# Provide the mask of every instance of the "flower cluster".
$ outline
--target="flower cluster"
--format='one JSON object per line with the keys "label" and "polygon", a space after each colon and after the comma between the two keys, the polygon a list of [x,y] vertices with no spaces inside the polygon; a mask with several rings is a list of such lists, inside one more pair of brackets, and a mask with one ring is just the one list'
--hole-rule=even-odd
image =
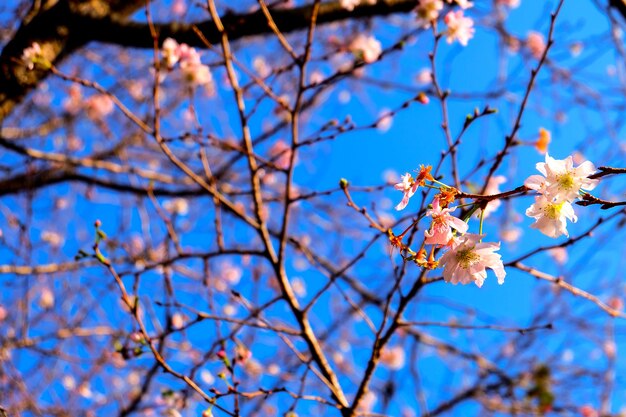
{"label": "flower cluster", "polygon": [[572,155],[563,160],[557,160],[546,154],[545,163],[538,163],[535,168],[544,175],[533,175],[526,179],[524,185],[531,190],[536,190],[539,195],[535,197],[535,202],[526,211],[526,215],[535,219],[535,223],[530,226],[537,229],[547,236],[555,238],[561,235],[569,236],[566,228],[567,224],[566,219],[575,223],[577,219],[572,206],[572,202],[580,197],[581,190],[592,190],[597,184],[599,180],[587,178],[595,172],[595,166],[590,161],[586,161],[575,168]]}
{"label": "flower cluster", "polygon": [[355,56],[369,64],[378,60],[382,52],[382,47],[380,42],[375,37],[362,34],[358,34],[352,41],[349,48]]}
{"label": "flower cluster", "polygon": [[[506,274],[500,255],[495,253],[500,247],[500,243],[486,243],[480,242],[485,235],[466,233],[469,228],[468,223],[450,214],[458,208],[449,206],[455,199],[457,191],[444,185],[440,188],[440,192],[435,196],[430,209],[426,211],[425,217],[431,217],[431,225],[424,233],[424,240],[421,248],[417,253],[402,245],[402,239],[404,235],[411,227],[398,237],[390,233],[390,240],[393,245],[405,250],[411,255],[408,259],[412,260],[418,265],[426,269],[444,268],[443,277],[446,282],[467,284],[473,281],[478,287],[482,286],[487,275],[486,269],[490,267],[495,273],[501,285]],[[394,186],[405,194],[402,200],[396,207],[397,211],[403,209],[419,186],[425,186],[427,181],[438,183],[432,176],[430,172],[432,168],[421,166],[415,179],[408,173],[402,176],[402,181]],[[435,252],[437,248],[448,250],[439,260],[435,260]],[[425,245],[431,245],[430,255],[425,248]]]}
{"label": "flower cluster", "polygon": [[34,41],[31,46],[26,48],[23,52],[21,58],[23,62],[26,66],[28,70],[33,70],[36,64],[40,62],[44,59],[42,50],[40,44]]}
{"label": "flower cluster", "polygon": [[414,194],[419,186],[424,186],[426,181],[435,181],[431,174],[432,167],[430,166],[425,167],[422,165],[415,180],[409,172],[401,176],[401,182],[396,184],[394,187],[395,189],[403,192],[403,197],[400,203],[394,208],[398,211],[404,209],[407,205],[410,199]]}
{"label": "flower cluster", "polygon": [[[473,6],[472,2],[468,0],[445,0],[449,3],[455,3],[463,10],[451,11],[444,16],[444,21],[447,27],[444,33],[449,44],[457,40],[461,45],[466,46],[468,42],[473,36],[475,31],[473,19],[464,16],[464,10]],[[419,26],[426,28],[434,24],[437,20],[443,8],[444,4],[443,0],[420,0],[418,5],[415,10],[417,15],[417,21]]]}
{"label": "flower cluster", "polygon": [[178,63],[184,81],[192,87],[201,86],[205,86],[209,92],[214,89],[213,83],[213,78],[209,67],[201,63],[200,56],[196,49],[184,43],[180,44],[171,38],[167,38],[163,43],[162,48],[163,64],[171,71]]}

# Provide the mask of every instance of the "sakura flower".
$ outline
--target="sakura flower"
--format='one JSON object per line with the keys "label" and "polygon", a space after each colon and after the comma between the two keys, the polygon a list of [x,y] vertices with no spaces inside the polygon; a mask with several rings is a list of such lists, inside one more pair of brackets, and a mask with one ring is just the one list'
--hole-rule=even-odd
{"label": "sakura flower", "polygon": [[558,248],[554,248],[547,251],[549,256],[551,256],[554,261],[559,265],[563,265],[567,262],[568,258],[568,254],[566,249],[562,247],[556,247]]}
{"label": "sakura flower", "polygon": [[106,94],[96,94],[89,97],[85,102],[87,116],[93,120],[100,120],[112,113],[114,109],[114,103],[112,99]]}
{"label": "sakura flower", "polygon": [[269,150],[269,154],[274,165],[278,168],[284,170],[288,169],[290,165],[292,152],[291,146],[281,139],[275,142]]}
{"label": "sakura flower", "polygon": [[416,81],[421,85],[423,85],[428,84],[432,82],[432,72],[429,68],[424,68],[419,71],[419,72],[416,77]]}
{"label": "sakura flower", "polygon": [[408,204],[409,200],[414,194],[418,187],[414,181],[411,174],[408,172],[401,176],[401,182],[394,185],[395,190],[403,191],[404,195],[400,203],[394,207],[398,211],[399,211],[405,208]]}
{"label": "sakura flower", "polygon": [[261,78],[265,78],[269,76],[271,73],[271,68],[268,64],[264,57],[260,56],[256,56],[253,60],[252,62],[252,66],[256,72]]}
{"label": "sakura flower", "polygon": [[430,26],[431,22],[436,21],[439,16],[439,12],[443,9],[443,0],[420,0],[418,5],[416,9],[418,20],[418,24],[423,27],[427,27]]}
{"label": "sakura flower", "polygon": [[479,287],[482,286],[487,275],[486,268],[492,269],[495,273],[499,284],[503,284],[506,274],[500,255],[495,253],[500,247],[500,243],[480,243],[479,241],[485,235],[467,234],[454,239],[451,250],[444,254],[440,260],[440,264],[444,267],[443,277],[446,282],[467,284],[473,282]]}
{"label": "sakura flower", "polygon": [[341,7],[349,11],[355,10],[353,9],[360,4],[360,0],[340,0],[340,3]]}
{"label": "sakura flower", "polygon": [[540,59],[545,51],[546,45],[543,35],[537,32],[532,31],[528,33],[526,44],[532,56],[536,59]]}
{"label": "sakura flower", "polygon": [[35,63],[43,58],[42,50],[40,44],[34,41],[31,46],[26,48],[23,52],[21,58],[28,70],[34,69]]}
{"label": "sakura flower", "polygon": [[554,199],[558,201],[572,201],[578,197],[581,189],[588,190],[592,190],[600,180],[587,178],[596,171],[594,164],[589,161],[585,161],[577,167],[573,167],[573,157],[571,156],[563,160],[557,160],[546,154],[546,163],[537,163],[535,168],[542,173],[544,177],[537,175],[533,175],[527,178],[523,185],[529,188],[538,191],[546,196],[550,200]]}
{"label": "sakura flower", "polygon": [[389,347],[385,347],[381,352],[380,361],[383,365],[392,370],[398,370],[403,368],[405,364],[406,360],[406,356],[405,351],[403,347],[398,345],[398,346]]}
{"label": "sakura flower", "polygon": [[403,198],[400,203],[394,208],[399,211],[405,208],[409,200],[413,195],[419,186],[424,186],[427,180],[432,182],[434,179],[431,174],[432,166],[428,165],[428,166],[421,165],[415,180],[409,173],[405,173],[401,178],[401,182],[394,185],[395,189],[403,192],[404,194]]}
{"label": "sakura flower", "polygon": [[186,216],[189,211],[189,205],[187,200],[183,198],[176,198],[174,199],[165,201],[163,204],[163,208],[168,212],[172,214],[176,214],[182,216]]}
{"label": "sakura flower", "polygon": [[505,227],[500,233],[500,238],[506,242],[510,243],[518,241],[522,234],[522,230],[520,228],[514,227]]}
{"label": "sakura flower", "polygon": [[468,225],[460,219],[450,215],[449,213],[457,209],[456,207],[444,208],[440,207],[439,199],[435,198],[432,204],[432,208],[426,212],[426,216],[432,217],[432,223],[430,229],[425,231],[425,244],[447,245],[453,237],[452,228],[462,233],[466,233],[468,229]]}
{"label": "sakura flower", "polygon": [[590,405],[587,404],[580,407],[579,411],[582,417],[598,417],[599,415],[597,411]]}
{"label": "sakura flower", "polygon": [[466,46],[469,40],[473,37],[475,32],[473,19],[464,16],[463,10],[459,10],[455,11],[452,11],[446,14],[444,21],[448,27],[446,31],[446,39],[449,44],[457,40],[461,45]]}
{"label": "sakura flower", "polygon": [[172,4],[171,8],[171,12],[175,15],[178,16],[182,16],[186,13],[187,9],[187,7],[184,1],[185,0],[175,0]]}
{"label": "sakura flower", "polygon": [[[502,176],[492,176],[489,180],[485,189],[485,195],[494,195],[500,193],[499,186],[506,182],[506,177]],[[501,200],[497,199],[488,202],[487,206],[485,207],[483,216],[486,218],[487,217],[498,209],[501,204]]]}
{"label": "sakura flower", "polygon": [[375,37],[362,34],[358,34],[352,41],[350,45],[350,49],[355,55],[361,59],[366,63],[373,63],[378,59],[382,52],[382,48],[381,44]]}
{"label": "sakura flower", "polygon": [[393,121],[393,113],[388,109],[382,109],[379,114],[379,119],[377,123],[377,127],[378,131],[382,133],[386,132],[391,128]]}
{"label": "sakura flower", "polygon": [[177,41],[171,38],[166,38],[163,43],[161,53],[162,53],[164,62],[168,69],[172,69],[178,62],[180,58],[180,54],[179,50],[180,46]]}
{"label": "sakura flower", "polygon": [[557,202],[549,199],[543,195],[535,197],[535,203],[526,210],[526,215],[535,219],[535,223],[530,226],[537,229],[544,234],[550,237],[555,238],[561,235],[569,236],[566,227],[567,226],[566,219],[568,219],[574,223],[577,222],[577,217],[574,212],[572,205],[567,201],[563,201]]}

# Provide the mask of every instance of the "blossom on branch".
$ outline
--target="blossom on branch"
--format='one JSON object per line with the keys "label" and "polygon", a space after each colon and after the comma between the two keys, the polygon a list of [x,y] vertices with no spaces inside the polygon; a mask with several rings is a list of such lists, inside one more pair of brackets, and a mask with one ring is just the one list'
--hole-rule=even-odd
{"label": "blossom on branch", "polygon": [[417,15],[418,25],[425,28],[430,26],[432,22],[437,20],[439,16],[439,12],[443,9],[443,0],[420,0],[416,10]]}
{"label": "blossom on branch", "polygon": [[427,180],[432,182],[434,179],[431,174],[432,166],[427,166],[421,165],[416,178],[414,179],[410,173],[406,173],[401,176],[401,182],[394,185],[395,189],[403,192],[404,194],[403,198],[400,203],[394,208],[399,211],[405,208],[409,200],[413,195],[419,186],[424,186]]}
{"label": "blossom on branch", "polygon": [[[500,192],[499,186],[507,181],[505,176],[492,176],[489,180],[485,189],[484,195],[492,195],[499,194]],[[496,200],[489,201],[484,209],[483,217],[485,218],[495,211],[500,207],[501,203],[500,199],[494,199]]]}
{"label": "blossom on branch", "polygon": [[443,275],[446,282],[467,284],[473,282],[479,287],[482,286],[487,275],[486,268],[492,269],[495,273],[499,284],[503,284],[506,273],[501,259],[501,255],[493,253],[501,248],[499,243],[481,243],[480,239],[485,235],[469,234],[464,235],[453,239],[451,249],[441,257],[440,264],[445,267]]}
{"label": "blossom on branch", "polygon": [[31,46],[25,49],[22,54],[21,58],[28,70],[33,70],[36,63],[43,59],[43,55],[41,47],[39,43],[33,42]]}
{"label": "blossom on branch", "polygon": [[426,216],[432,217],[432,223],[430,229],[425,231],[425,244],[446,245],[452,240],[453,236],[452,228],[462,233],[466,233],[468,229],[468,225],[460,219],[450,215],[449,213],[457,209],[456,207],[444,208],[440,207],[439,199],[435,198],[432,204],[432,208],[426,212]]}
{"label": "blossom on branch", "polygon": [[537,163],[536,168],[543,176],[537,175],[533,175],[526,179],[524,185],[529,188],[537,191],[549,199],[553,199],[557,201],[566,201],[570,202],[579,197],[579,192],[581,189],[588,190],[592,190],[600,180],[587,178],[596,171],[594,164],[589,161],[585,161],[577,167],[573,167],[573,158],[570,156],[563,160],[557,160],[546,154],[545,163]]}
{"label": "blossom on branch", "polygon": [[395,209],[399,211],[405,208],[418,187],[413,178],[411,174],[408,172],[401,176],[401,182],[394,185],[395,190],[403,191],[404,195],[400,203],[395,206]]}
{"label": "blossom on branch", "polygon": [[466,46],[469,40],[473,37],[475,32],[473,19],[464,16],[463,10],[458,10],[456,11],[452,11],[446,14],[444,21],[448,27],[445,33],[447,42],[451,43],[457,40],[461,45]]}
{"label": "blossom on branch", "polygon": [[366,63],[372,63],[378,60],[382,52],[382,48],[381,44],[375,37],[362,34],[358,34],[352,41],[350,45],[350,49],[357,57],[361,59]]}
{"label": "blossom on branch", "polygon": [[173,38],[168,38],[164,40],[162,47],[162,51],[163,59],[164,63],[168,69],[172,69],[178,62],[180,58],[179,49],[180,45]]}
{"label": "blossom on branch", "polygon": [[570,202],[566,201],[557,202],[547,198],[545,195],[535,196],[535,203],[526,210],[526,215],[535,219],[535,223],[530,226],[539,230],[544,234],[550,237],[555,238],[561,235],[569,236],[566,226],[567,226],[566,219],[568,219],[574,223],[578,221]]}
{"label": "blossom on branch", "polygon": [[546,48],[545,40],[542,34],[537,32],[532,31],[528,33],[526,45],[530,52],[532,56],[536,59],[540,59],[542,56]]}

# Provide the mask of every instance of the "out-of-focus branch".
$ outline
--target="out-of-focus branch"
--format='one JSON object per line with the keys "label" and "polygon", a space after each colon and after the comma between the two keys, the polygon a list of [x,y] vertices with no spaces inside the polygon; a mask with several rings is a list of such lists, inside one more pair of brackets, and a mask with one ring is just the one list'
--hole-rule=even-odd
{"label": "out-of-focus branch", "polygon": [[[45,9],[32,12],[33,17],[25,20],[13,39],[7,44],[0,55],[0,124],[38,83],[50,75],[50,70],[39,68],[29,71],[21,61],[22,52],[34,42],[39,42],[46,60],[55,65],[80,47],[92,41],[96,41],[129,47],[154,48],[154,39],[147,23],[128,22],[128,17],[145,3],[140,0],[116,1],[97,0],[87,3],[74,0],[62,0]],[[382,0],[373,5],[364,2],[351,11],[344,9],[338,1],[321,4],[317,16],[317,24],[323,24],[349,19],[356,19],[388,15],[394,13],[408,12],[415,7],[415,0]],[[192,24],[183,24],[171,22],[154,25],[159,41],[171,37],[195,47],[206,48],[206,41],[212,43],[219,42],[220,34],[212,19]],[[221,19],[230,41],[248,37],[273,33],[264,13],[260,10],[250,13],[237,14],[227,13]],[[308,28],[314,5],[308,5],[291,9],[272,10],[271,15],[276,28],[283,34]],[[197,35],[198,30],[204,34],[204,40]]]}
{"label": "out-of-focus branch", "polygon": [[[111,19],[85,19],[83,22],[87,37],[91,40],[125,46],[144,48],[153,48],[153,41],[147,24]],[[316,24],[320,25],[348,19],[352,20],[408,12],[415,8],[416,4],[415,0],[381,0],[373,4],[363,1],[351,11],[346,10],[339,2],[329,2],[320,4]],[[196,35],[196,28],[202,32],[206,40],[211,43],[219,43],[221,35],[212,19],[192,24],[166,23],[154,25],[161,41],[169,37],[199,48],[206,48],[206,43]],[[231,41],[252,36],[274,34],[274,31],[262,9],[251,13],[235,14],[227,13],[220,19],[228,36]],[[271,9],[271,16],[276,30],[283,34],[308,28],[315,5],[311,4],[291,9]]]}
{"label": "out-of-focus branch", "polygon": [[3,49],[0,55],[0,124],[24,98],[28,92],[33,89],[50,74],[50,70],[37,67],[30,72],[21,61],[23,50],[36,42],[40,44],[44,58],[52,64],[60,62],[78,48],[93,40],[84,30],[85,22],[104,19],[123,21],[145,3],[141,0],[114,1],[100,0],[85,2],[74,0],[60,0],[56,2],[50,2],[43,7],[33,9],[24,20],[13,38]]}

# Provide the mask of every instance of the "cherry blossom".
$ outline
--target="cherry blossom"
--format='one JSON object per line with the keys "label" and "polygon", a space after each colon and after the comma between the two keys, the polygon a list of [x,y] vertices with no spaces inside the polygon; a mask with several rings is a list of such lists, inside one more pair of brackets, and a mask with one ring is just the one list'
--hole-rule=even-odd
{"label": "cherry blossom", "polygon": [[492,269],[495,273],[499,284],[503,284],[506,274],[500,255],[495,253],[500,247],[500,243],[481,243],[480,241],[484,235],[471,234],[467,234],[453,239],[452,246],[450,250],[441,257],[440,264],[445,267],[443,275],[446,282],[467,284],[473,282],[479,287],[483,286],[484,281],[487,276],[486,268]]}
{"label": "cherry blossom", "polygon": [[596,179],[587,178],[596,171],[594,164],[589,161],[585,161],[575,168],[572,155],[563,160],[557,160],[546,154],[545,163],[537,163],[536,168],[543,176],[537,175],[533,175],[527,178],[524,185],[543,194],[549,199],[554,199],[558,201],[572,201],[578,197],[580,189],[589,190],[593,190],[599,181]]}
{"label": "cherry blossom", "polygon": [[350,45],[350,49],[355,55],[361,59],[366,63],[372,63],[376,61],[380,56],[382,52],[382,47],[380,42],[374,37],[370,35],[358,34],[352,41]]}
{"label": "cherry blossom", "polygon": [[543,35],[537,32],[532,31],[528,33],[526,44],[532,56],[536,59],[540,59],[545,51],[546,45],[545,40]]}
{"label": "cherry blossom", "polygon": [[398,211],[404,209],[408,203],[409,200],[413,195],[419,186],[424,186],[427,181],[433,181],[434,179],[431,174],[432,166],[428,165],[428,166],[421,165],[415,180],[409,173],[405,173],[401,178],[401,182],[394,185],[395,189],[403,192],[404,194],[402,201],[394,208]]}
{"label": "cherry blossom", "polygon": [[112,113],[114,109],[114,103],[112,99],[106,94],[96,94],[89,97],[85,102],[87,116],[93,120],[100,120]]}
{"label": "cherry blossom", "polygon": [[386,347],[381,351],[380,361],[383,365],[392,370],[398,370],[403,368],[405,364],[406,360],[406,355],[403,347],[399,345],[391,347]]}
{"label": "cherry blossom", "polygon": [[574,223],[577,222],[577,217],[574,212],[572,205],[567,201],[562,201],[558,202],[548,199],[545,195],[540,195],[535,198],[535,203],[526,210],[526,215],[535,219],[535,223],[530,226],[537,229],[544,234],[550,237],[555,238],[561,235],[569,236],[566,226],[567,226],[566,220],[568,219]]}
{"label": "cherry blossom", "polygon": [[[492,176],[489,180],[485,189],[485,195],[494,195],[500,193],[499,186],[507,181],[505,176]],[[500,199],[496,199],[488,202],[487,206],[485,207],[483,217],[487,217],[494,212],[500,207],[501,203]]]}
{"label": "cherry blossom", "polygon": [[457,40],[461,45],[466,46],[469,40],[473,37],[475,32],[473,19],[464,16],[463,10],[458,10],[456,11],[452,11],[446,14],[444,21],[448,26],[445,33],[447,42],[451,43]]}
{"label": "cherry blossom", "polygon": [[417,183],[415,183],[411,174],[408,172],[401,176],[401,182],[394,185],[395,190],[403,191],[404,195],[400,203],[395,206],[395,209],[399,211],[405,208],[418,187]]}
{"label": "cherry blossom", "polygon": [[171,70],[178,63],[183,76],[183,80],[188,83],[191,87],[200,86],[205,86],[211,94],[213,91],[213,78],[209,67],[201,63],[200,54],[196,49],[184,43],[178,44],[173,38],[168,38],[163,42],[162,49],[162,53],[165,65]]}
{"label": "cherry blossom", "polygon": [[426,216],[432,217],[432,223],[430,229],[425,231],[425,244],[447,245],[453,237],[452,228],[462,233],[466,233],[468,229],[468,225],[460,219],[450,215],[449,213],[457,209],[455,207],[445,208],[441,208],[438,198],[435,198],[432,204],[432,209],[430,209],[426,212]]}
{"label": "cherry blossom", "polygon": [[418,24],[422,27],[426,27],[430,26],[432,22],[437,20],[439,16],[439,12],[442,10],[444,5],[442,0],[420,0],[418,5],[416,9],[417,15]]}
{"label": "cherry blossom", "polygon": [[177,198],[165,201],[163,204],[163,208],[170,213],[179,215],[184,216],[188,214],[189,210],[189,205],[187,200],[183,198]]}
{"label": "cherry blossom", "polygon": [[288,169],[290,165],[292,152],[291,146],[281,139],[277,140],[269,150],[269,154],[274,165],[278,168],[284,170]]}
{"label": "cherry blossom", "polygon": [[360,4],[360,0],[340,0],[340,3],[341,7],[349,11],[355,10],[353,9]]}
{"label": "cherry blossom", "polygon": [[30,47],[27,47],[23,52],[21,58],[28,70],[34,69],[35,63],[40,60],[43,56],[41,47],[39,43],[33,42]]}
{"label": "cherry blossom", "polygon": [[171,38],[168,38],[164,40],[162,47],[162,53],[165,65],[170,69],[172,69],[180,59],[180,55],[179,50],[180,46],[177,41]]}

